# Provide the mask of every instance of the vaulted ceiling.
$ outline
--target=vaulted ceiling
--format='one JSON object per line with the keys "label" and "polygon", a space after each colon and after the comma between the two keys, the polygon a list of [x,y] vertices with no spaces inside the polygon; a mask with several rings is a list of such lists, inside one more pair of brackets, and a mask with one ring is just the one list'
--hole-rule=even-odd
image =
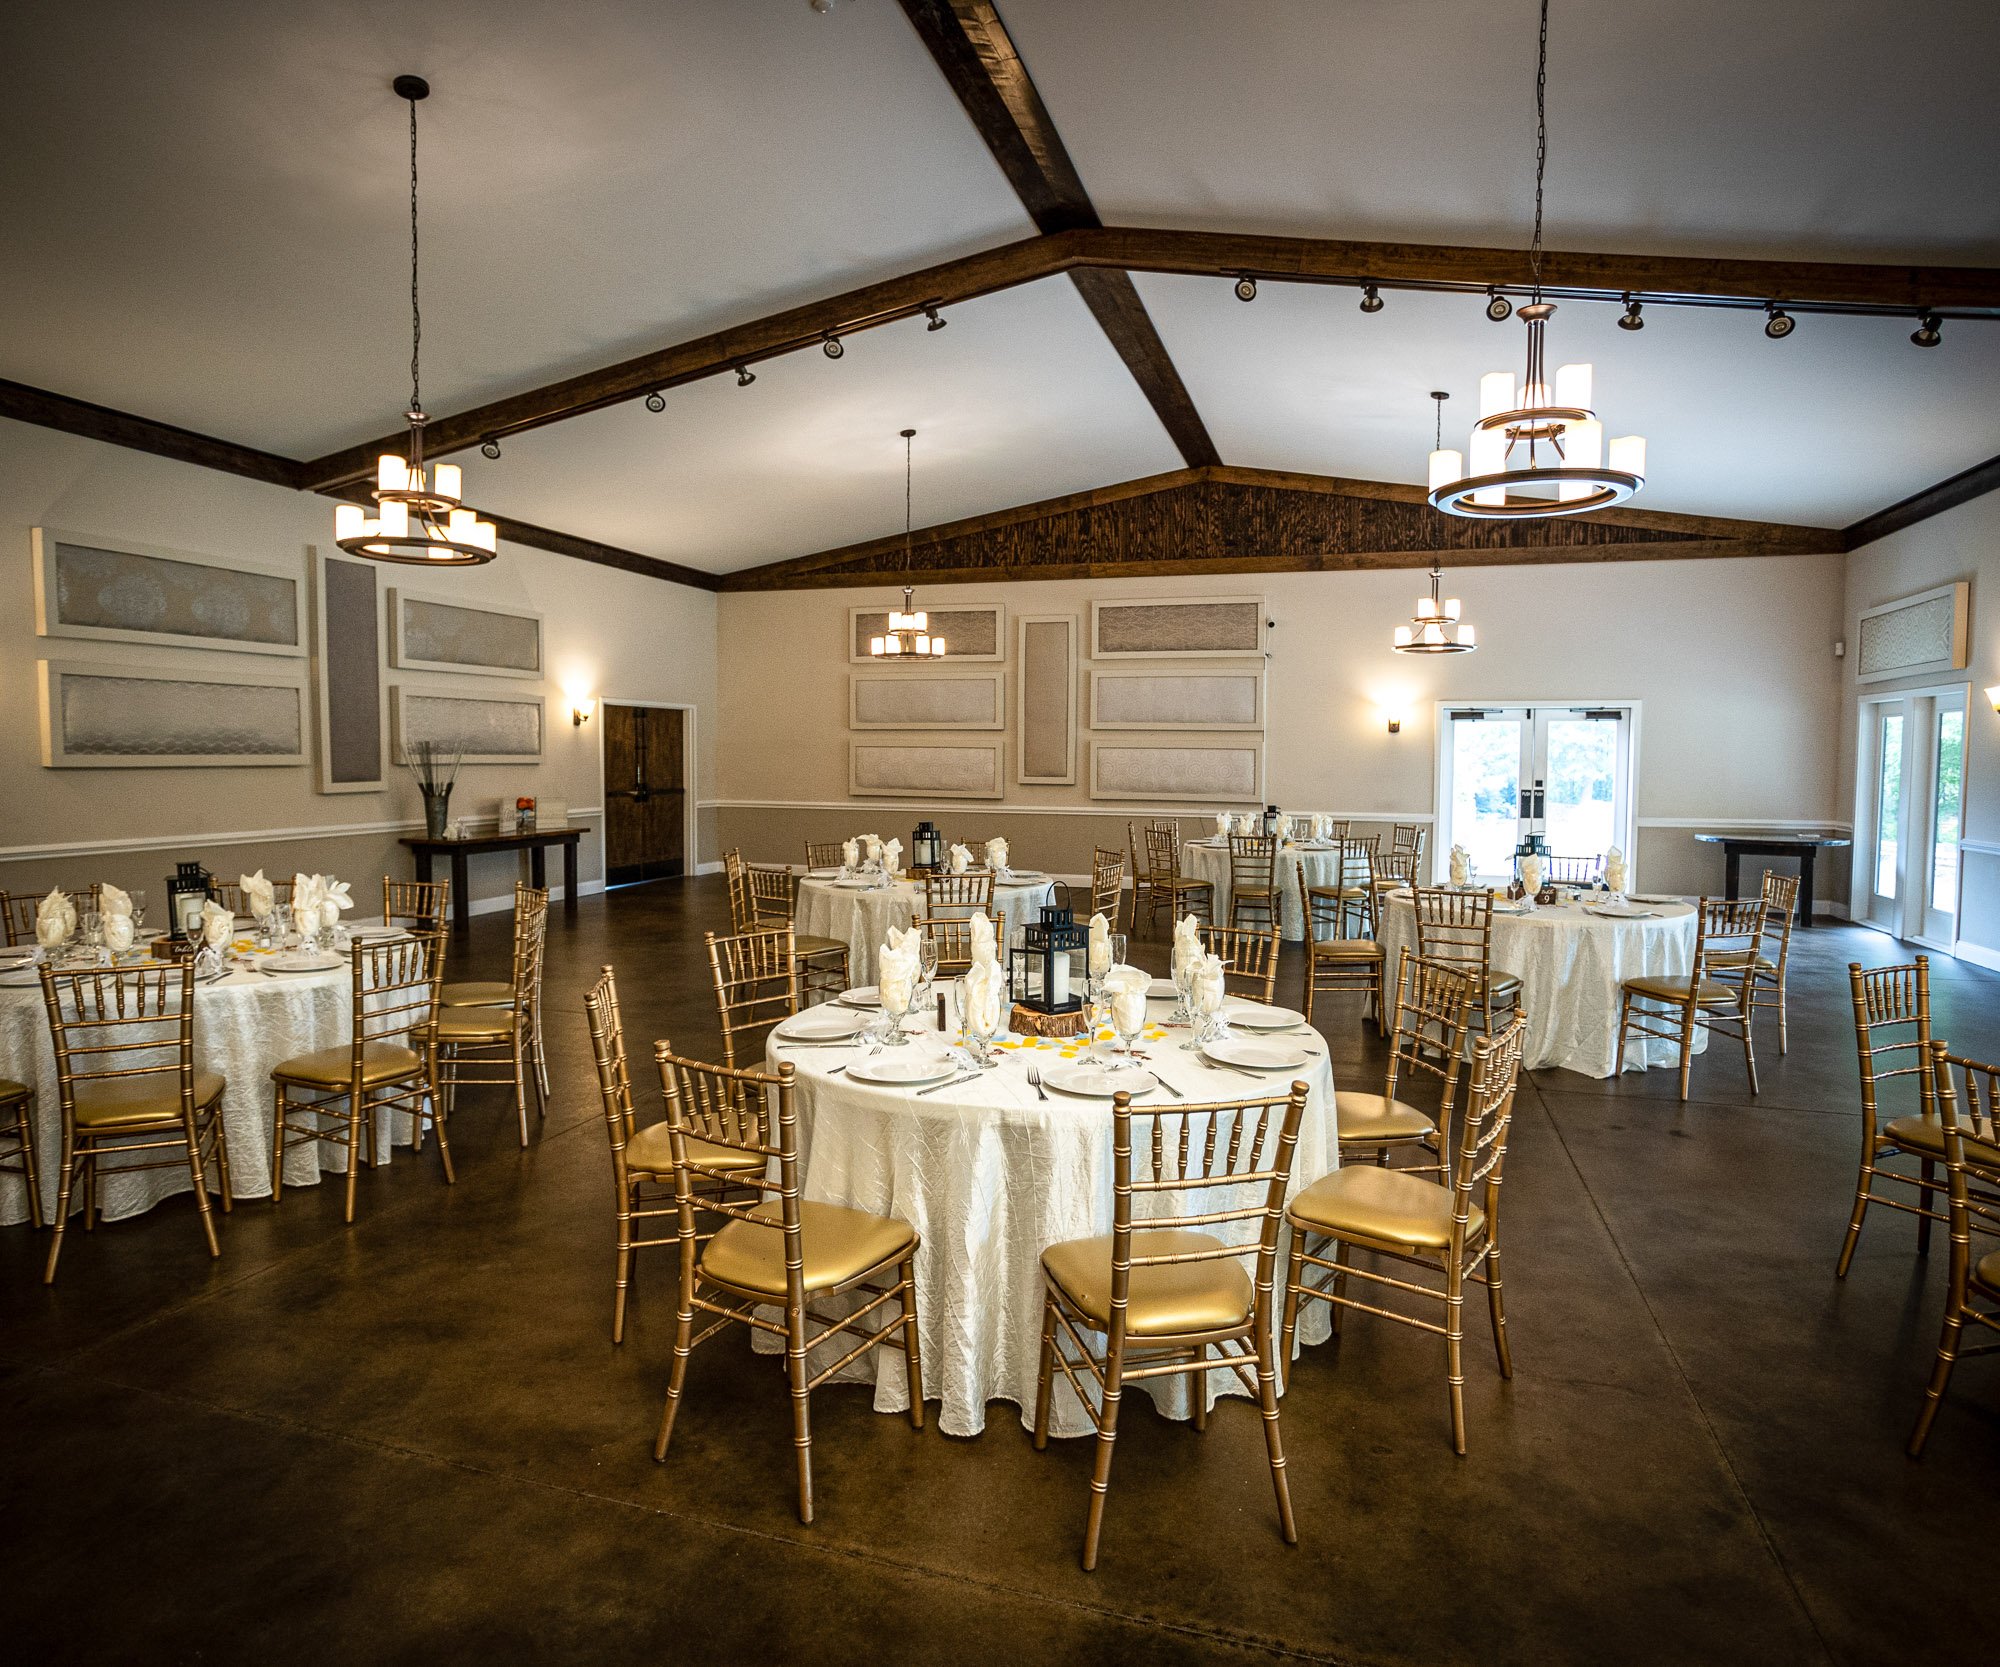
{"label": "vaulted ceiling", "polygon": [[[0,12],[1,377],[303,461],[393,431],[407,387],[405,114],[386,82],[407,69],[433,81],[422,119],[426,406],[445,415],[928,265],[1032,236],[1039,228],[911,17],[962,14],[978,27],[993,6],[839,0],[823,15],[800,0],[610,0],[564,8],[527,0],[80,1]],[[838,362],[812,347],[758,361],[750,387],[726,373],[668,388],[657,416],[634,398],[506,438],[498,462],[465,451],[468,497],[497,513],[715,574],[883,536],[902,524],[901,427],[918,427],[917,519],[941,522],[1177,468],[1188,456],[1100,324],[1103,297],[1059,274],[950,306],[942,332],[910,317],[850,336]],[[2000,9],[1980,0],[1798,0],[1746,10],[1731,0],[1555,0],[1550,53],[1550,247],[1782,260],[2000,266]],[[1094,213],[1108,224],[1519,248],[1532,210],[1534,0],[1001,0],[997,12]],[[1766,341],[1754,310],[1650,307],[1643,333],[1615,330],[1616,307],[1577,300],[1558,313],[1555,351],[1596,362],[1602,414],[1652,440],[1648,509],[1839,527],[2000,452],[2000,321],[1950,321],[1941,350],[1912,349],[1907,319],[1806,315],[1789,341]],[[1516,363],[1520,326],[1488,324],[1476,296],[1398,291],[1365,317],[1351,288],[1267,282],[1245,307],[1224,278],[1138,272],[1125,321],[1152,333],[1221,461],[1236,467],[1415,482],[1431,440],[1430,388],[1452,391],[1448,430],[1466,426],[1479,373]]]}

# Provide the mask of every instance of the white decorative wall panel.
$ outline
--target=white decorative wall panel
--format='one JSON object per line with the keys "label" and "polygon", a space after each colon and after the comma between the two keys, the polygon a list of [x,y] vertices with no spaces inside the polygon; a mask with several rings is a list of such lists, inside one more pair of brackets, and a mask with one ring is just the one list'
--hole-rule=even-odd
{"label": "white decorative wall panel", "polygon": [[43,764],[52,768],[293,765],[305,762],[305,690],[297,676],[179,672],[149,667],[40,661],[39,667]]}
{"label": "white decorative wall panel", "polygon": [[[929,631],[946,637],[945,661],[1005,661],[1005,606],[999,603],[942,607],[927,606],[920,596],[915,607],[927,615]],[[848,641],[850,663],[881,664],[869,651],[870,638],[886,633],[888,610],[884,608],[849,608]]]}
{"label": "white decorative wall panel", "polygon": [[390,590],[392,663],[399,668],[539,679],[543,673],[542,619],[538,614],[471,603],[458,598],[418,594],[405,589]]}
{"label": "white decorative wall panel", "polygon": [[850,792],[855,795],[930,798],[1001,798],[1004,787],[1004,740],[963,745],[850,741]]}
{"label": "white decorative wall panel", "polygon": [[1866,610],[1860,615],[1856,673],[1857,681],[1868,682],[1964,669],[1967,659],[1969,586],[1964,580]]}
{"label": "white decorative wall panel", "polygon": [[1077,744],[1077,620],[1073,614],[1018,616],[1017,696],[1017,781],[1023,784],[1073,785],[1076,780]]}
{"label": "white decorative wall panel", "polygon": [[1092,659],[1243,656],[1262,654],[1265,640],[1265,605],[1263,597],[1143,599],[1092,603]]}
{"label": "white decorative wall panel", "polygon": [[926,673],[900,669],[879,674],[851,673],[849,727],[858,730],[883,729],[953,729],[994,730],[1006,728],[1005,673]]}
{"label": "white decorative wall panel", "polygon": [[1238,672],[1135,673],[1094,671],[1091,675],[1091,725],[1097,729],[1206,730],[1255,730],[1264,727],[1264,679],[1261,669]]}
{"label": "white decorative wall panel", "polygon": [[292,568],[230,561],[123,541],[35,527],[31,535],[36,584],[36,628],[41,635],[296,657],[304,656],[300,574]]}
{"label": "white decorative wall panel", "polygon": [[545,726],[544,702],[540,696],[457,694],[417,685],[398,685],[391,691],[396,763],[404,763],[412,745],[423,740],[461,750],[464,763],[537,764],[542,757]]}
{"label": "white decorative wall panel", "polygon": [[1092,744],[1090,795],[1093,799],[1251,801],[1262,799],[1262,741],[1125,743],[1100,741]]}

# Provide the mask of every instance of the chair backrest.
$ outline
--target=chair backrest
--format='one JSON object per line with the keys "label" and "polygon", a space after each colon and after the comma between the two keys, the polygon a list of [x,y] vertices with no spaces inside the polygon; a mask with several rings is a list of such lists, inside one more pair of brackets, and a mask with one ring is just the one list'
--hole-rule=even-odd
{"label": "chair backrest", "polygon": [[936,951],[938,976],[956,976],[969,970],[972,964],[972,919],[968,916],[916,917],[911,924]]}
{"label": "chair backrest", "polygon": [[[1948,1054],[1944,1041],[1931,1043],[1936,1102],[1941,1121],[1947,1174],[1953,1285],[1961,1291],[1965,1264],[1975,1258],[1968,1247],[1972,1231],[2000,1236],[2000,1145],[2000,1067]],[[1951,1072],[1957,1066],[1964,1083],[1963,1097],[1954,1088]]]}
{"label": "chair backrest", "polygon": [[1161,823],[1151,823],[1144,829],[1149,883],[1162,886],[1181,878],[1180,861],[1180,842],[1177,829]]}
{"label": "chair backrest", "polygon": [[[37,910],[44,894],[0,892],[0,940],[9,946],[35,942],[35,923]],[[79,916],[99,907],[101,886],[95,882],[87,887],[61,887],[71,899]]]}
{"label": "chair backrest", "polygon": [[1256,893],[1269,894],[1273,891],[1277,844],[1275,838],[1259,835],[1231,835],[1229,842],[1231,887],[1234,894]]}
{"label": "chair backrest", "polygon": [[1405,946],[1400,953],[1396,987],[1396,1020],[1384,1094],[1387,1099],[1396,1099],[1399,1079],[1405,1071],[1430,1075],[1442,1084],[1438,1128],[1446,1137],[1460,1079],[1472,1007],[1477,995],[1477,983],[1461,965],[1421,960]]}
{"label": "chair backrest", "polygon": [[1397,849],[1384,853],[1377,853],[1373,860],[1374,875],[1378,885],[1412,887],[1417,883],[1421,852],[1404,849]]}
{"label": "chair backrest", "polygon": [[585,1008],[599,1084],[601,1108],[606,1120],[620,1207],[629,1193],[628,1145],[636,1130],[629,1072],[613,968],[607,964],[585,997]]}
{"label": "chair backrest", "polygon": [[511,984],[517,1001],[529,1008],[536,1006],[540,1000],[549,908],[549,891],[517,882],[515,890],[515,903]]}
{"label": "chair backrest", "polygon": [[403,939],[356,943],[351,952],[352,999],[351,1082],[357,1090],[363,1079],[364,1048],[371,1042],[397,1042],[427,1057],[433,1052],[447,937],[443,931],[415,932]]}
{"label": "chair backrest", "polygon": [[410,924],[420,931],[438,931],[446,925],[450,900],[450,881],[400,881],[385,877],[383,884],[383,918],[386,925]]}
{"label": "chair backrest", "polygon": [[1122,853],[1099,847],[1093,853],[1091,899],[1091,912],[1104,914],[1113,923],[1117,920],[1123,896],[1126,859]]}
{"label": "chair backrest", "polygon": [[1869,969],[1852,962],[1849,967],[1863,1111],[1871,1143],[1878,1124],[1878,1085],[1902,1077],[1916,1078],[1921,1115],[1928,1120],[1936,1117],[1935,1072],[1931,1067],[1931,1014],[1928,957],[1919,955],[1912,962]]}
{"label": "chair backrest", "polygon": [[[1131,1269],[1255,1257],[1256,1325],[1268,1326],[1277,1243],[1308,1086],[1295,1080],[1284,1097],[1141,1109],[1145,1127],[1135,1142],[1134,1115],[1127,1092],[1114,1095],[1114,1216],[1110,1348],[1118,1350],[1125,1330]],[[1134,1227],[1146,1231],[1188,1228],[1220,1240],[1210,1247],[1134,1256]]]}
{"label": "chair backrest", "polygon": [[756,930],[758,926],[756,907],[747,865],[739,848],[723,852],[723,858],[732,932],[739,934]]}
{"label": "chair backrest", "polygon": [[1493,897],[1485,890],[1467,892],[1419,885],[1414,888],[1417,954],[1423,960],[1447,963],[1484,981],[1490,970]]}
{"label": "chair backrest", "polygon": [[1756,955],[1764,927],[1766,904],[1762,898],[1730,900],[1702,897],[1697,902],[1697,930],[1693,966],[1698,980],[1716,969],[1737,966]]}
{"label": "chair backrest", "polygon": [[838,868],[844,864],[843,841],[817,841],[805,840],[806,862],[808,869],[827,868]]}
{"label": "chair backrest", "polygon": [[946,912],[961,913],[967,918],[977,910],[991,913],[995,876],[989,871],[977,873],[953,874],[948,872],[928,873],[924,876],[924,915],[928,918],[942,918]]}
{"label": "chair backrest", "polygon": [[1397,823],[1392,826],[1392,850],[1397,853],[1409,855],[1414,862],[1420,861],[1426,844],[1427,829],[1424,824],[1407,824]]}
{"label": "chair backrest", "polygon": [[1799,875],[1782,875],[1767,870],[1763,875],[1761,893],[1765,906],[1763,933],[1764,952],[1782,974],[1787,961],[1801,880]]}
{"label": "chair backrest", "polygon": [[1601,860],[1597,857],[1567,857],[1551,856],[1544,859],[1544,882],[1550,884],[1572,886],[1589,886],[1595,884],[1601,871]]}
{"label": "chair backrest", "polygon": [[[804,1303],[794,1066],[787,1061],[774,1073],[714,1065],[674,1054],[670,1041],[660,1040],[654,1050],[664,1096],[675,1177],[683,1293],[691,1292],[696,1262],[695,1192],[706,1181],[700,1207],[705,1214],[724,1216],[783,1234],[788,1283],[788,1309],[800,1313]],[[724,1170],[702,1163],[695,1141],[764,1159],[756,1168]],[[781,1202],[778,1220],[753,1214],[753,1203],[775,1193]],[[777,1179],[769,1177],[772,1160],[776,1160]]]}
{"label": "chair backrest", "polygon": [[1526,1019],[1518,1015],[1501,1032],[1475,1041],[1463,1114],[1457,1133],[1456,1158],[1452,1181],[1454,1195],[1450,1255],[1455,1264],[1463,1254],[1475,1189],[1483,1194],[1479,1201],[1485,1216],[1484,1230],[1490,1237],[1496,1235],[1498,1198],[1526,1031]]}
{"label": "chair backrest", "polygon": [[1204,950],[1221,960],[1225,974],[1225,989],[1270,1004],[1274,999],[1280,940],[1277,926],[1259,929],[1204,925],[1199,928]]}
{"label": "chair backrest", "polygon": [[746,864],[745,869],[749,886],[754,928],[761,929],[791,924],[795,918],[796,878],[787,867]]}
{"label": "chair backrest", "polygon": [[737,1066],[737,1038],[770,1028],[798,1011],[794,931],[790,925],[723,936],[705,933],[726,1057],[731,1069]]}
{"label": "chair backrest", "polygon": [[1372,887],[1375,879],[1376,853],[1374,840],[1348,838],[1341,842],[1339,858],[1339,886],[1343,891],[1351,889],[1365,892]]}
{"label": "chair backrest", "polygon": [[103,969],[57,972],[43,965],[41,979],[57,1073],[59,1103],[66,1123],[74,1118],[76,1091],[80,1084],[117,1079],[131,1081],[177,1079],[183,1120],[193,1116],[193,961],[189,959],[175,963],[151,962],[117,970]]}

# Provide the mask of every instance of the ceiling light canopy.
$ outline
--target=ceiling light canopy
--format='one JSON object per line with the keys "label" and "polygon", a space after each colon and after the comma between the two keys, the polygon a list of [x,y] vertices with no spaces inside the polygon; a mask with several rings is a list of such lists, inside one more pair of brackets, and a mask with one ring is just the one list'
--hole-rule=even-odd
{"label": "ceiling light canopy", "polygon": [[[409,425],[407,456],[380,454],[372,497],[378,512],[371,517],[362,505],[341,502],[335,510],[335,541],[344,552],[377,560],[424,566],[463,566],[491,562],[498,551],[496,526],[462,504],[462,472],[456,464],[425,465],[422,434],[427,420],[420,398],[421,321],[418,280],[417,103],[429,95],[429,84],[420,77],[404,74],[391,83],[396,94],[410,105],[410,206],[411,218],[412,392],[406,419]],[[497,457],[498,444],[489,439],[481,449]]]}

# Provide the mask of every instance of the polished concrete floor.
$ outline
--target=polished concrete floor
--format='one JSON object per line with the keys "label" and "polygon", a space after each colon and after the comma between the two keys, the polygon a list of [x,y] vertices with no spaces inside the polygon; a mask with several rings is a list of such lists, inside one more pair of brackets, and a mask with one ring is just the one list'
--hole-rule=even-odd
{"label": "polished concrete floor", "polygon": [[[1687,1105],[1662,1071],[1610,1085],[1550,1072],[1522,1091],[1504,1191],[1515,1380],[1500,1384],[1477,1326],[1468,1353],[1469,1456],[1451,1454],[1438,1346],[1365,1316],[1302,1362],[1282,1409],[1301,1544],[1278,1539],[1254,1412],[1226,1403],[1204,1433],[1127,1410],[1098,1573],[1077,1567],[1091,1447],[1068,1441],[1038,1455],[1006,1406],[975,1441],[915,1433],[848,1387],[815,1396],[816,1525],[794,1519],[787,1407],[778,1365],[731,1338],[698,1353],[669,1464],[649,1457],[673,1334],[671,1253],[646,1267],[623,1348],[610,1345],[611,1185],[579,997],[600,964],[617,963],[634,1052],[663,1035],[696,1052],[717,1043],[699,932],[725,917],[718,879],[587,899],[573,925],[556,913],[548,971],[555,1103],[527,1152],[492,1089],[454,1116],[457,1186],[408,1156],[363,1179],[359,1220],[343,1228],[334,1186],[238,1207],[210,1264],[185,1200],[70,1241],[53,1291],[37,1279],[44,1242],[22,1227],[0,1231],[0,1629],[16,1662],[460,1661],[1167,1662],[1872,1662],[1962,1652],[2000,1498],[2000,1363],[1965,1363],[1921,1465],[1902,1456],[1936,1338],[1944,1257],[1916,1258],[1911,1221],[1878,1211],[1847,1282],[1831,1277],[1852,1187],[1859,1128],[1845,963],[1898,959],[1898,945],[1864,931],[1821,928],[1797,940],[1790,1057],[1764,1038],[1764,1094],[1753,1102],[1728,1048],[1699,1063]],[[2000,978],[1945,960],[1935,970],[1938,1031],[1960,1052],[2000,1058]],[[1382,1054],[1348,1007],[1321,1011],[1343,1083],[1378,1081]],[[476,922],[470,964],[505,973],[505,922]]]}

